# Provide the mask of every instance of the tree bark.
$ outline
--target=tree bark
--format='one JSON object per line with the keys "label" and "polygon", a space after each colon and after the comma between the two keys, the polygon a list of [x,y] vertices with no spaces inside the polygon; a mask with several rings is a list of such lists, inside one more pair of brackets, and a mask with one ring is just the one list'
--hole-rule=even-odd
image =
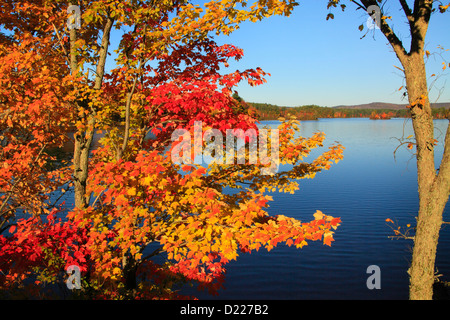
{"label": "tree bark", "polygon": [[[74,178],[75,200],[75,207],[82,209],[87,207],[89,203],[89,198],[86,192],[89,164],[89,156],[95,130],[95,107],[91,107],[87,119],[87,129],[82,131],[76,131],[74,139]],[[105,23],[99,54],[99,59],[96,68],[96,74],[94,86],[94,90],[100,90],[102,85],[110,36],[110,32],[114,22],[113,18],[108,18]],[[72,74],[78,74],[78,65],[76,57],[75,43],[76,39],[76,30],[73,28],[70,32],[70,42],[71,46],[70,57],[70,63]],[[89,108],[89,106],[83,106],[79,103],[77,107],[80,108]]]}
{"label": "tree bark", "polygon": [[[419,207],[411,266],[409,270],[410,278],[410,300],[431,300],[433,296],[433,285],[435,278],[434,274],[436,254],[440,229],[442,224],[442,215],[450,193],[450,125],[447,130],[444,153],[439,170],[435,169],[434,140],[434,133],[433,118],[429,99],[424,58],[424,51],[425,39],[432,10],[433,0],[416,0],[412,11],[406,1],[399,0],[410,27],[411,39],[411,47],[409,53],[405,49],[403,44],[390,27],[384,18],[381,22],[381,31],[389,42],[403,67],[406,81],[406,86],[411,112],[412,122],[416,141]],[[366,9],[372,5],[378,5],[376,0],[360,0]]]}
{"label": "tree bark", "polygon": [[412,122],[416,141],[419,206],[413,252],[410,270],[410,300],[431,300],[433,296],[433,284],[435,280],[435,263],[439,234],[442,223],[443,212],[449,196],[448,154],[449,146],[449,130],[447,130],[445,141],[445,151],[438,174],[435,167],[434,144],[434,132],[433,119],[428,94],[423,50],[412,52],[404,63],[406,83],[411,111]]}
{"label": "tree bark", "polygon": [[75,201],[75,207],[82,209],[88,207],[88,198],[86,192],[89,164],[89,155],[93,139],[95,121],[92,115],[88,122],[88,127],[93,128],[88,130],[85,132],[75,132],[74,151],[74,179]]}

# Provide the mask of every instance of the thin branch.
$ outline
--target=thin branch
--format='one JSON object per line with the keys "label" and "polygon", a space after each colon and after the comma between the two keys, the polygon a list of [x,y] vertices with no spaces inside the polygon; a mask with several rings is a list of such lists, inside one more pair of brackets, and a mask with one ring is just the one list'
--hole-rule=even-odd
{"label": "thin branch", "polygon": [[163,251],[163,247],[161,247],[163,246],[159,247],[155,250],[146,256],[141,259],[141,263],[142,262],[149,259],[154,256],[158,255],[159,254]]}
{"label": "thin branch", "polygon": [[[130,124],[130,111],[132,99],[136,87],[138,75],[136,74],[134,78],[132,87],[131,91],[128,95],[126,103],[125,125],[124,133],[124,137],[122,146],[117,155],[117,159],[119,160],[122,156],[127,146],[129,138]],[[141,69],[141,65],[140,64],[139,69],[140,70]]]}
{"label": "thin branch", "polygon": [[407,0],[399,0],[402,6],[403,10],[405,14],[408,19],[409,22],[414,21],[414,19],[412,11],[406,1]]}
{"label": "thin branch", "polygon": [[94,208],[97,201],[103,193],[105,191],[101,191],[103,192],[100,192],[96,198],[91,206],[92,207]]}
{"label": "thin branch", "polygon": [[410,240],[414,240],[414,237],[402,235],[397,235],[399,236],[388,236],[389,239],[401,239]]}
{"label": "thin branch", "polygon": [[367,9],[367,8],[363,6],[363,5],[359,3],[354,0],[349,0],[353,3],[356,4],[358,8],[356,9],[363,9],[365,12]]}
{"label": "thin branch", "polygon": [[[3,211],[10,198],[12,197],[13,193],[14,190],[16,186],[24,177],[23,175],[19,177],[14,181],[14,182],[8,193],[7,197],[3,202],[0,207],[0,217],[4,215],[7,212],[11,211],[10,209],[6,211]],[[41,156],[43,152],[47,145],[47,143],[44,143],[41,149],[36,157],[30,167],[30,171],[28,172],[32,172],[32,169],[35,165]],[[6,222],[8,220],[6,219],[1,222],[0,227],[1,229]]]}
{"label": "thin branch", "polygon": [[105,25],[104,29],[101,43],[101,47],[99,51],[99,61],[96,68],[96,77],[95,82],[94,89],[99,90],[101,89],[105,68],[107,54],[109,45],[110,35],[111,30],[114,23],[114,19],[109,17]]}
{"label": "thin branch", "polygon": [[69,58],[68,60],[69,55],[60,36],[59,33],[59,31],[53,23],[52,21],[52,25],[55,31],[55,33],[60,43],[62,50],[63,48],[64,54],[68,63],[70,64]]}
{"label": "thin branch", "polygon": [[[381,19],[380,24],[380,29],[387,39],[393,48],[397,56],[402,63],[406,61],[407,53],[405,49],[401,40],[397,36],[388,24],[385,19]],[[378,2],[375,0],[361,0],[362,5],[355,1],[351,1],[361,8],[365,10],[371,6],[378,6]]]}

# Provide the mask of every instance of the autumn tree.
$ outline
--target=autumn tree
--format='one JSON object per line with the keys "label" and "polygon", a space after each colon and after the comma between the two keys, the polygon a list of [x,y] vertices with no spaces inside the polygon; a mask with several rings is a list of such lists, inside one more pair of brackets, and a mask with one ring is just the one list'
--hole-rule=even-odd
{"label": "autumn tree", "polygon": [[[1,164],[0,171],[0,232],[8,228],[17,211],[26,210],[29,215],[48,214],[54,205],[48,195],[68,182],[67,168],[55,170],[55,158],[48,150],[60,147],[67,141],[67,134],[74,111],[69,105],[72,95],[70,74],[66,71],[65,58],[52,47],[53,42],[45,34],[52,30],[37,21],[38,17],[44,19],[50,13],[43,8],[30,4],[17,5],[13,8],[12,3],[2,2],[1,7],[0,20],[3,27],[7,29],[18,26],[14,34],[0,34],[0,84],[0,112],[1,116],[0,139],[1,146],[0,157]],[[24,13],[19,26],[12,18],[13,11]]]}
{"label": "autumn tree", "polygon": [[[406,82],[406,87],[415,139],[418,179],[419,207],[411,266],[408,272],[410,276],[410,299],[432,299],[435,274],[435,259],[439,233],[443,220],[443,211],[448,200],[450,189],[450,127],[448,127],[444,140],[445,150],[438,169],[435,166],[434,150],[436,141],[434,137],[433,120],[429,97],[425,64],[425,60],[430,53],[425,48],[427,30],[433,13],[445,13],[448,9],[450,4],[446,4],[439,1],[427,0],[418,0],[411,3],[405,0],[398,0],[409,28],[410,45],[408,50],[393,28],[388,15],[383,9],[382,0],[362,0],[360,1],[348,1],[354,6],[367,12],[374,20],[373,25],[378,27],[390,44],[402,66]],[[328,2],[328,9],[340,5],[343,11],[347,6],[342,1],[334,0]],[[334,17],[331,12],[328,17]],[[361,24],[360,29],[365,27]]]}
{"label": "autumn tree", "polygon": [[[312,149],[323,146],[324,133],[316,133],[310,138],[300,137],[296,119],[285,118],[278,129],[260,129],[250,109],[243,108],[232,96],[234,87],[243,80],[255,86],[264,83],[267,74],[259,68],[224,73],[230,59],[240,60],[244,52],[232,45],[217,45],[210,35],[231,33],[244,21],[256,21],[272,15],[289,15],[295,5],[294,1],[210,1],[202,7],[187,1],[8,1],[2,1],[0,23],[5,32],[1,34],[1,87],[2,173],[0,207],[2,227],[0,258],[0,286],[4,289],[56,281],[69,265],[78,265],[82,273],[85,296],[99,298],[177,298],[171,288],[175,280],[196,281],[213,291],[217,289],[224,274],[224,265],[242,253],[263,248],[270,250],[281,242],[301,248],[309,241],[321,240],[329,246],[340,220],[317,210],[311,222],[302,222],[283,215],[269,216],[266,209],[270,200],[267,191],[295,192],[299,179],[310,178],[342,159],[343,147],[336,143],[310,163],[302,161]],[[264,143],[270,151],[251,163],[251,151],[224,154],[220,157],[236,161],[211,163],[197,162],[199,156],[204,159],[210,132],[218,140],[220,135],[233,137],[228,141],[213,140],[223,150],[240,139],[249,143]],[[70,165],[51,157],[50,147],[57,148],[72,137],[75,144]],[[59,205],[57,194],[68,190],[74,193],[74,207]],[[173,161],[174,150],[189,141],[193,147],[180,154],[184,162]],[[122,33],[118,47],[113,51],[111,40],[114,32]],[[167,263],[155,264],[153,257],[164,254]],[[108,55],[116,54],[113,68],[107,69]],[[102,134],[99,146],[93,149],[94,134]],[[183,132],[182,139],[174,139],[175,132]],[[81,25],[75,23],[79,12]],[[288,169],[277,171],[284,164]]]}

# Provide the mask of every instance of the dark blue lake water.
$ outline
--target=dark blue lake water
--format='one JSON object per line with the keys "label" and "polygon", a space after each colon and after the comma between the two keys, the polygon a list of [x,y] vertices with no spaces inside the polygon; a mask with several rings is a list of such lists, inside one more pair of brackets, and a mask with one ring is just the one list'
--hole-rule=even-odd
{"label": "dark blue lake water", "polygon": [[[357,119],[321,119],[317,121],[301,121],[301,134],[306,137],[317,131],[323,131],[327,134],[326,145],[338,141],[345,146],[344,159],[327,171],[317,174],[315,178],[300,180],[300,189],[294,194],[273,194],[274,199],[269,208],[269,214],[282,214],[306,221],[311,221],[317,208],[325,213],[342,219],[342,223],[335,233],[335,241],[330,248],[321,243],[309,242],[308,246],[299,249],[280,246],[269,252],[262,250],[248,254],[242,254],[228,265],[225,286],[218,296],[212,297],[205,292],[189,291],[202,299],[408,299],[408,269],[411,257],[412,240],[394,240],[387,238],[394,234],[385,219],[390,218],[403,226],[409,223],[414,226],[418,205],[416,163],[412,151],[403,146],[393,155],[399,143],[395,138],[406,137],[413,133],[410,120],[401,119],[381,120]],[[444,275],[443,280],[450,280],[450,227],[444,225],[440,235],[436,268]],[[368,277],[367,268],[371,265],[379,266],[381,273],[381,289],[368,290],[366,283]],[[443,141],[448,120],[436,120],[435,133],[439,143],[436,149],[437,166],[443,153]],[[262,122],[275,127],[280,123],[275,121]],[[449,220],[449,205],[444,214],[444,220]],[[312,161],[313,154],[305,160]]]}
{"label": "dark blue lake water", "polygon": [[[301,122],[301,135],[307,137],[318,131],[326,132],[325,148],[319,148],[304,160],[310,162],[336,140],[345,146],[344,159],[330,169],[317,174],[315,178],[300,180],[300,189],[294,194],[271,194],[274,200],[268,210],[271,215],[281,214],[310,222],[316,209],[335,217],[341,217],[342,222],[334,235],[335,240],[330,248],[319,242],[311,242],[301,249],[279,246],[269,252],[264,250],[240,255],[237,260],[228,264],[224,289],[220,290],[218,296],[211,296],[206,292],[188,288],[180,292],[203,299],[269,299],[408,299],[409,280],[407,272],[411,258],[412,240],[392,240],[393,231],[385,220],[389,218],[403,226],[410,224],[414,226],[418,207],[417,177],[414,150],[409,150],[404,146],[395,151],[399,144],[395,138],[406,137],[413,134],[411,121],[406,119],[374,120],[358,119],[324,119]],[[450,225],[444,225],[440,234],[436,266],[443,280],[450,281]],[[435,120],[435,137],[440,141],[435,150],[437,168],[443,153],[443,142],[448,120]],[[366,283],[368,278],[367,267],[377,265],[381,272],[381,289],[368,290]],[[275,128],[279,125],[279,121],[264,121],[261,125],[269,125]],[[444,221],[450,221],[450,207],[448,204],[444,214]],[[69,197],[66,202],[70,205],[73,199]]]}

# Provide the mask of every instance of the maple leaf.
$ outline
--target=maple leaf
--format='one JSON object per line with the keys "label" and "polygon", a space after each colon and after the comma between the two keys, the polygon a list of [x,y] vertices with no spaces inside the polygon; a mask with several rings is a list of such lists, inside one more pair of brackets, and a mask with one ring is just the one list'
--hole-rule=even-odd
{"label": "maple leaf", "polygon": [[326,245],[331,246],[331,242],[335,241],[332,236],[332,235],[327,236],[326,234],[325,234],[323,242],[325,246]]}
{"label": "maple leaf", "polygon": [[313,215],[315,219],[315,220],[319,220],[323,219],[324,215],[322,212],[323,211],[317,210]]}

